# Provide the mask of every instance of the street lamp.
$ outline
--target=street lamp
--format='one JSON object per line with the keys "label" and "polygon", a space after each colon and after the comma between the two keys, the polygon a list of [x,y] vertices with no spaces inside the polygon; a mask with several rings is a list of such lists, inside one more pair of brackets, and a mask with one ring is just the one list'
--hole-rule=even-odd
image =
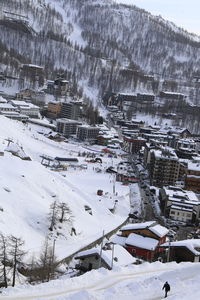
{"label": "street lamp", "polygon": [[113,197],[115,194],[115,186],[116,176],[117,175],[113,174]]}
{"label": "street lamp", "polygon": [[111,269],[113,269],[113,265],[114,257],[114,242],[112,245],[112,258],[111,265]]}

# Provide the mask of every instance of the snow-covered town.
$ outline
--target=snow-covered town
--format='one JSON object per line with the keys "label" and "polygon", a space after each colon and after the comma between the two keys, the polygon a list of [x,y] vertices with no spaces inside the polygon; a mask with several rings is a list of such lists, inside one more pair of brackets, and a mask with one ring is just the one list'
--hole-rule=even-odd
{"label": "snow-covered town", "polygon": [[[98,300],[115,299],[156,300],[165,297],[172,299],[199,299],[200,261],[200,88],[200,71],[194,67],[200,54],[193,54],[200,40],[198,36],[191,34],[172,23],[136,7],[111,0],[84,0],[82,4],[77,0],[40,0],[33,1],[25,0],[11,1],[10,7],[6,0],[2,0],[0,15],[0,169],[0,299],[15,300],[43,299]],[[152,40],[161,40],[162,34],[168,42],[163,51],[164,58],[160,58],[156,47],[153,60],[147,49],[151,41],[148,34],[152,34]],[[140,39],[127,28],[129,23],[147,33],[145,44],[131,50],[130,38],[137,44]],[[187,51],[181,46],[187,44]],[[175,54],[169,54],[172,48]]]}
{"label": "snow-covered town", "polygon": [[[162,280],[175,276],[188,267],[189,276],[200,267],[191,264],[199,261],[200,254],[199,221],[200,198],[198,193],[200,188],[198,139],[190,133],[188,129],[171,126],[150,124],[149,118],[126,120],[125,109],[123,120],[111,116],[109,106],[101,106],[101,112],[104,118],[99,118],[101,122],[91,126],[83,114],[83,104],[79,99],[77,109],[70,109],[78,103],[68,96],[68,101],[49,101],[47,108],[47,116],[41,116],[39,106],[37,119],[23,112],[23,118],[19,119],[3,112],[0,117],[1,129],[1,226],[2,237],[5,242],[5,251],[10,251],[7,243],[12,235],[17,245],[17,249],[20,253],[16,266],[5,266],[7,289],[2,288],[2,299],[12,299],[14,294],[16,299],[29,299],[32,294],[42,299],[48,299],[55,294],[56,299],[69,299],[73,293],[77,299],[89,299],[96,296],[96,289],[103,289],[99,299],[105,299],[110,287],[117,285],[115,277],[118,272],[124,286],[123,275],[130,281],[138,274],[139,284],[147,284],[148,280],[162,284]],[[12,100],[5,94],[0,103],[21,103],[24,107],[24,100]],[[129,282],[125,289],[128,299],[134,296],[134,287]],[[95,288],[85,285],[85,280],[89,280],[89,276],[93,276],[97,281]],[[62,287],[59,295],[53,293],[54,285],[68,285],[69,281],[70,289]],[[158,299],[148,294],[146,298],[137,291],[136,299]],[[38,283],[47,281],[51,282],[39,285],[39,288],[27,286],[28,282]],[[105,276],[110,278],[110,285],[105,278],[101,287],[99,280]],[[111,297],[116,299],[119,292],[117,286]],[[52,118],[52,104],[58,116]],[[76,288],[75,277],[82,287]],[[13,268],[17,274],[13,280]],[[60,111],[54,107],[60,105]],[[17,290],[8,286],[16,286]],[[119,119],[123,126],[119,126]]]}

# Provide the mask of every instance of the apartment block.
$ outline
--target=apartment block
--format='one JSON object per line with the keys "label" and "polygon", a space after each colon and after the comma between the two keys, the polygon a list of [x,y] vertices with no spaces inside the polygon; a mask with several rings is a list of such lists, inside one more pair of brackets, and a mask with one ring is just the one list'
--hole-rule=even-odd
{"label": "apartment block", "polygon": [[57,119],[57,132],[58,132],[65,136],[65,137],[69,137],[71,135],[75,135],[77,131],[77,127],[81,125],[81,124],[82,123],[77,121],[64,118],[59,118],[61,119]]}

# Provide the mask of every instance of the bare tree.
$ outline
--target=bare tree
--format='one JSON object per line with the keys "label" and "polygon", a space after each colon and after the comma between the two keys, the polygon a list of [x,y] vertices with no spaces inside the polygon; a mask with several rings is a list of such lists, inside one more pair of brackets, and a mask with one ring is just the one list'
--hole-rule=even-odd
{"label": "bare tree", "polygon": [[64,221],[70,222],[72,217],[70,208],[69,207],[66,203],[62,202],[63,203],[60,203],[58,207],[59,207],[59,212],[60,216],[59,220],[61,223],[66,222]]}
{"label": "bare tree", "polygon": [[50,246],[50,242],[48,238],[48,236],[45,241],[44,246],[41,252],[40,257],[38,268],[40,271],[39,276],[41,281],[49,281],[53,276],[55,272],[56,268],[55,265],[56,267],[55,246],[55,239],[53,242],[53,246]]}
{"label": "bare tree", "polygon": [[33,255],[30,266],[29,267],[29,274],[28,272],[29,283],[31,283],[37,280],[39,276],[38,275],[39,272],[38,271],[37,264],[35,260],[35,258]]}
{"label": "bare tree", "polygon": [[0,258],[2,265],[2,270],[3,276],[4,286],[6,289],[8,285],[7,278],[6,266],[8,261],[7,254],[7,245],[8,247],[7,238],[2,234],[0,234]]}
{"label": "bare tree", "polygon": [[15,284],[16,277],[17,265],[20,263],[22,263],[22,259],[26,253],[22,248],[24,246],[24,242],[21,238],[17,238],[11,235],[9,238],[9,253],[11,260],[12,258],[13,264],[13,272],[12,285],[14,288]]}
{"label": "bare tree", "polygon": [[40,274],[40,278],[42,281],[46,281],[47,276],[48,272],[48,255],[49,249],[48,251],[49,246],[48,242],[48,236],[45,240],[44,246],[40,255],[39,265],[41,270]]}
{"label": "bare tree", "polygon": [[50,209],[49,217],[50,223],[49,230],[52,231],[53,231],[53,230],[55,227],[57,220],[58,210],[58,206],[56,201],[55,201],[51,204]]}

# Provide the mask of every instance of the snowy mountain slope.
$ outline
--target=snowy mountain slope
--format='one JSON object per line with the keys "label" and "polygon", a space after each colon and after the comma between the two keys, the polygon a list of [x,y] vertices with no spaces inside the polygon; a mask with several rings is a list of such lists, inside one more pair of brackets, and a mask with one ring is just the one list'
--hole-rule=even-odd
{"label": "snowy mountain slope", "polygon": [[[12,145],[18,145],[18,147],[23,147],[24,152],[31,157],[31,161],[23,160],[6,151],[0,158],[0,168],[1,172],[0,181],[0,211],[1,217],[0,228],[0,232],[6,235],[12,234],[25,240],[25,248],[28,252],[27,259],[34,253],[38,255],[44,242],[45,237],[50,233],[52,240],[56,237],[56,254],[60,260],[65,257],[101,237],[104,229],[107,233],[122,223],[126,218],[129,212],[129,201],[128,188],[116,182],[116,191],[118,192],[119,208],[113,215],[108,208],[113,205],[112,192],[113,184],[109,174],[101,173],[96,173],[92,168],[98,165],[88,166],[88,170],[82,170],[70,168],[66,171],[60,172],[53,171],[41,165],[41,154],[49,155],[53,157],[59,156],[64,157],[77,157],[79,151],[85,151],[85,149],[78,145],[62,144],[51,141],[29,128],[18,122],[10,120],[1,116],[0,121],[1,130],[0,141],[1,150],[4,150]],[[50,212],[50,205],[55,201],[58,203],[67,203],[71,211],[73,223],[58,223],[53,234],[49,231],[50,223],[48,216]],[[107,206],[105,205],[106,197],[102,203],[96,193],[99,188],[108,192],[107,202]],[[104,157],[102,166],[106,168],[111,162],[110,158]],[[76,230],[77,235],[70,236],[72,225]],[[92,216],[85,210],[85,206],[91,207]],[[7,138],[12,139],[13,143],[7,148]],[[84,158],[79,158],[80,163],[84,162]]]}
{"label": "snowy mountain slope", "polygon": [[173,263],[163,264],[159,263],[145,264],[137,266],[131,266],[124,268],[119,268],[109,271],[102,269],[95,271],[94,270],[76,278],[55,280],[49,283],[33,286],[24,286],[16,288],[4,290],[1,299],[15,300],[20,299],[20,300],[39,299],[74,300],[85,300],[94,299],[103,300],[107,299],[120,300],[124,299],[131,300],[156,300],[164,298],[164,292],[162,288],[165,281],[169,282],[171,286],[171,290],[168,295],[169,299],[184,300],[195,300],[199,298],[200,294],[198,286],[199,284],[199,275],[200,267],[199,263],[183,263],[179,264]]}
{"label": "snowy mountain slope", "polygon": [[[72,0],[65,1],[61,0],[28,0],[10,1],[2,0],[3,10],[28,16],[30,24],[37,34],[33,36],[5,25],[0,25],[0,35],[2,46],[0,50],[2,54],[0,63],[7,65],[6,72],[19,75],[20,63],[32,63],[41,65],[45,67],[45,74],[49,76],[56,70],[61,69],[66,72],[67,79],[78,83],[80,87],[84,87],[86,95],[89,87],[98,91],[99,95],[89,95],[96,99],[109,88],[118,91],[133,91],[137,89],[155,89],[155,82],[150,83],[144,75],[146,73],[152,73],[168,79],[190,79],[199,71],[200,53],[199,37],[192,35],[159,17],[155,17],[143,10],[136,7],[116,4],[112,1]],[[26,78],[25,85],[34,86],[32,78]],[[21,89],[24,85],[20,82]]]}

